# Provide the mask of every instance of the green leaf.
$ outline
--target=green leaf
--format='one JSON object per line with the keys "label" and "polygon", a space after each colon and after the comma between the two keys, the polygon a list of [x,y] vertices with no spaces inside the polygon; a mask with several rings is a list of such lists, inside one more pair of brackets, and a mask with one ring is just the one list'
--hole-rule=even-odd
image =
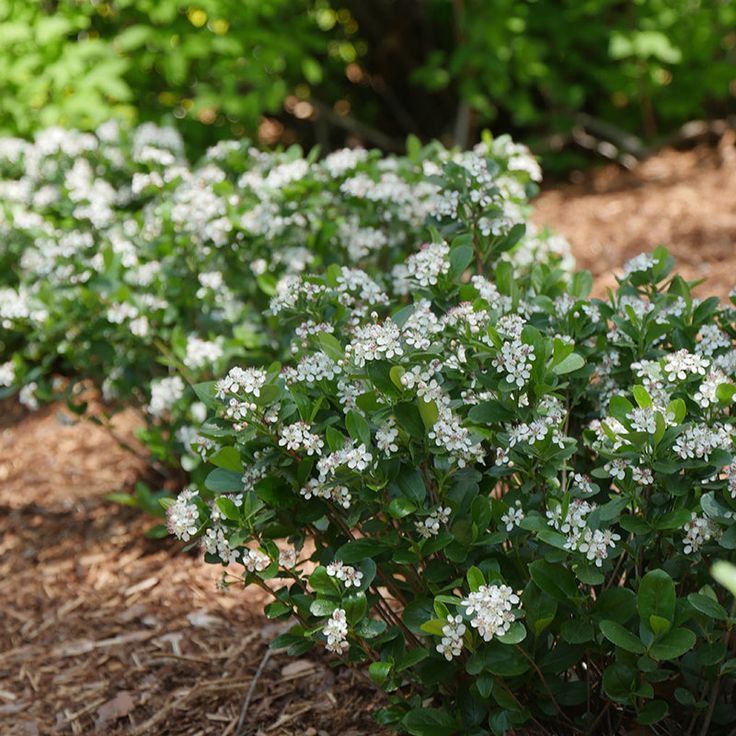
{"label": "green leaf", "polygon": [[728,617],[726,610],[717,601],[710,597],[701,593],[693,593],[688,595],[687,599],[691,606],[701,613],[711,618],[726,621]]}
{"label": "green leaf", "polygon": [[646,649],[638,637],[620,624],[611,620],[602,620],[599,625],[600,630],[607,639],[616,646],[629,652],[636,654],[641,654],[645,653]]}
{"label": "green leaf", "polygon": [[420,625],[421,631],[436,636],[443,636],[443,632],[442,630],[447,624],[446,619],[434,618]]}
{"label": "green leaf", "polygon": [[241,517],[240,509],[236,506],[232,500],[224,496],[216,498],[216,503],[218,508],[227,519],[238,522],[240,521]]}
{"label": "green leaf", "polygon": [[404,374],[406,372],[403,366],[399,366],[395,365],[390,368],[389,372],[389,376],[392,382],[398,389],[403,391],[405,388],[401,382],[401,378]]}
{"label": "green leaf", "polygon": [[661,700],[654,700],[647,703],[639,712],[637,716],[638,723],[645,726],[651,725],[660,721],[668,715],[668,706],[666,702]]}
{"label": "green leaf", "polygon": [[471,591],[475,592],[483,585],[485,585],[485,579],[483,573],[479,568],[473,566],[468,569],[466,577]]}
{"label": "green leaf", "polygon": [[529,572],[534,583],[543,591],[552,597],[563,602],[568,602],[578,596],[578,588],[575,578],[569,570],[561,565],[556,565],[543,560],[536,560],[529,565]]}
{"label": "green leaf", "polygon": [[520,643],[526,638],[527,632],[525,626],[519,621],[515,621],[511,625],[508,631],[504,634],[496,637],[500,642],[506,645],[515,645]]}
{"label": "green leaf", "polygon": [[453,280],[459,279],[473,260],[474,253],[471,245],[463,244],[452,246],[450,253],[450,263],[449,278]]}
{"label": "green leaf", "polygon": [[353,439],[369,447],[371,443],[371,435],[369,426],[363,415],[351,409],[346,416],[346,427],[349,434]]}
{"label": "green leaf", "polygon": [[675,399],[668,404],[667,410],[667,414],[674,416],[674,424],[681,424],[687,413],[686,403],[681,399]]}
{"label": "green leaf", "polygon": [[424,708],[417,708],[406,714],[402,720],[402,724],[408,733],[414,736],[452,736],[460,732],[460,728],[456,721],[448,713],[443,710]]}
{"label": "green leaf", "polygon": [[431,430],[439,417],[438,407],[434,401],[427,402],[420,398],[418,398],[417,403],[418,410],[426,430]]}
{"label": "green leaf", "polygon": [[216,407],[215,393],[216,381],[209,381],[211,382],[198,383],[193,386],[193,390],[200,401],[211,410]]}
{"label": "green leaf", "polygon": [[309,609],[311,614],[317,617],[324,617],[331,616],[334,611],[339,607],[339,602],[336,600],[323,599],[319,598],[311,602]]}
{"label": "green leaf", "polygon": [[607,667],[603,674],[603,689],[607,696],[616,702],[623,703],[627,703],[632,692],[636,686],[636,671],[624,664],[614,663]]}
{"label": "green leaf", "polygon": [[691,649],[695,645],[696,639],[695,633],[688,629],[682,628],[675,628],[666,634],[649,648],[649,653],[654,659],[661,660],[668,660],[675,659],[681,656]]}
{"label": "green leaf", "polygon": [[730,383],[720,383],[716,389],[716,396],[719,402],[726,404],[731,403],[736,393],[736,384]]}
{"label": "green leaf", "polygon": [[368,669],[370,678],[376,685],[380,687],[385,683],[389,676],[393,667],[392,663],[378,661],[370,664]]}
{"label": "green leaf", "polygon": [[333,335],[326,332],[319,332],[316,336],[317,341],[322,349],[332,360],[337,361],[341,359],[344,353],[341,345],[337,339]]}
{"label": "green leaf", "polygon": [[551,368],[555,374],[560,375],[566,374],[580,369],[585,366],[585,361],[582,356],[577,353],[571,353],[559,363]]}
{"label": "green leaf", "polygon": [[216,493],[224,493],[242,491],[243,489],[242,473],[220,468],[216,468],[209,473],[205,479],[204,484],[207,489]]}
{"label": "green leaf", "polygon": [[732,594],[736,596],[736,566],[730,563],[723,561],[718,561],[711,567],[711,573],[715,580],[728,589]]}
{"label": "green leaf", "polygon": [[652,406],[652,400],[649,394],[643,386],[639,385],[635,385],[633,388],[633,394],[635,399],[637,403],[640,408],[647,408]]}
{"label": "green leaf", "polygon": [[229,446],[224,446],[209,458],[209,462],[214,465],[223,469],[242,474],[243,467],[239,452],[235,447]]}
{"label": "green leaf", "polygon": [[396,519],[401,519],[415,512],[417,508],[416,504],[407,499],[401,498],[394,498],[390,503],[388,509],[389,515]]}
{"label": "green leaf", "polygon": [[649,626],[650,617],[654,615],[672,622],[674,621],[676,594],[674,582],[667,572],[660,569],[656,569],[647,573],[641,580],[637,596],[637,606],[642,622]]}

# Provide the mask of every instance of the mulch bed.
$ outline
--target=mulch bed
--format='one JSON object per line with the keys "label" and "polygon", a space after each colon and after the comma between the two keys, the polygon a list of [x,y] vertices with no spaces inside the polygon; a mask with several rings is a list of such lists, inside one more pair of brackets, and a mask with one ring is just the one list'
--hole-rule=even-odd
{"label": "mulch bed", "polygon": [[[281,628],[261,617],[261,591],[216,591],[217,570],[170,542],[144,539],[149,522],[134,512],[109,505],[104,494],[131,487],[144,470],[141,460],[120,448],[106,430],[86,423],[74,424],[63,407],[49,407],[29,416],[10,401],[0,404],[0,732],[5,736],[60,734],[159,734],[236,736],[244,703],[250,698],[241,733],[308,736],[381,734],[370,717],[382,700],[357,672],[335,672],[321,653],[294,660],[279,652],[264,661],[268,644]],[[594,271],[598,294],[614,281],[612,273],[630,257],[664,242],[678,258],[681,273],[690,278],[711,277],[701,292],[726,296],[736,281],[736,160],[732,140],[724,140],[719,148],[663,153],[630,173],[606,168],[574,184],[544,192],[537,203],[536,222],[547,223],[571,239],[579,264]],[[115,431],[130,442],[139,418],[132,411],[117,417]]]}
{"label": "mulch bed", "polygon": [[[259,590],[216,590],[217,570],[167,540],[146,540],[144,534],[151,523],[134,511],[113,506],[103,496],[130,483],[140,471],[136,461],[101,429],[86,423],[70,426],[58,406],[27,416],[8,403],[0,406],[0,728],[2,736],[60,734],[158,734],[235,736],[243,706],[270,642],[284,627],[262,619],[263,593]],[[377,733],[371,715],[381,701],[357,672],[335,672],[321,654],[296,660],[276,652],[266,662],[254,686],[241,733],[273,736]],[[136,422],[128,415],[125,428],[129,433]]]}
{"label": "mulch bed", "polygon": [[664,244],[677,259],[678,271],[687,279],[708,279],[696,292],[700,296],[718,295],[725,298],[736,282],[736,133],[731,131],[724,135],[717,147],[702,146],[686,151],[667,150],[644,162],[631,172],[612,166],[577,178],[578,182],[544,191],[535,203],[534,222],[548,225],[568,238],[580,267],[590,269],[596,278],[596,294],[605,293],[605,287],[615,286],[614,272],[629,258]]}

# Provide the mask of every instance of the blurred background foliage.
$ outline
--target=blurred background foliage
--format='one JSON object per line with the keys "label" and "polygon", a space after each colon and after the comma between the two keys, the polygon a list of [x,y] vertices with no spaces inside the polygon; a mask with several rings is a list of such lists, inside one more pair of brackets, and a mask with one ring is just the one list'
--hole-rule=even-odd
{"label": "blurred background foliage", "polygon": [[27,135],[50,124],[90,129],[113,115],[135,121],[177,121],[194,156],[217,139],[248,136],[267,144],[301,142],[330,148],[356,141],[397,151],[408,134],[467,145],[476,141],[484,127],[515,134],[532,144],[553,170],[579,163],[573,130],[582,123],[619,142],[626,133],[650,144],[664,140],[688,120],[729,115],[736,99],[736,1],[720,0],[194,0],[0,0],[0,133]]}

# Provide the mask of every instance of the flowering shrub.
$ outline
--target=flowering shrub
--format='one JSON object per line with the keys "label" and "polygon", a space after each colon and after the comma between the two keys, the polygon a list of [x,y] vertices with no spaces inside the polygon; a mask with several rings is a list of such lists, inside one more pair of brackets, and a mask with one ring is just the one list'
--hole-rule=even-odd
{"label": "flowering shrub", "polygon": [[146,408],[147,427],[142,436],[156,460],[195,472],[203,445],[193,427],[203,419],[205,407],[194,399],[188,385],[223,373],[239,355],[266,364],[285,349],[279,317],[261,316],[272,294],[288,303],[293,278],[308,268],[319,271],[333,263],[369,269],[375,275],[398,268],[388,280],[402,291],[401,261],[434,231],[445,236],[494,237],[514,246],[510,258],[522,272],[535,258],[570,261],[565,241],[542,234],[522,235],[521,224],[540,169],[525,149],[506,138],[490,139],[471,153],[449,152],[437,144],[423,148],[411,141],[407,157],[387,157],[365,150],[341,150],[319,160],[296,149],[266,154],[244,142],[220,142],[195,167],[187,163],[177,131],[146,124],[130,132],[108,122],[92,134],[50,128],[31,141],[0,139],[0,324],[0,397],[16,392],[27,407],[64,396],[80,414],[87,409],[80,397],[79,382],[91,380],[101,391],[110,411],[131,404]]}
{"label": "flowering shrub", "polygon": [[346,663],[366,666],[374,683],[390,694],[379,721],[416,736],[504,733],[523,725],[554,733],[619,733],[623,726],[659,724],[657,733],[727,734],[732,727],[736,665],[731,630],[734,620],[734,598],[711,584],[709,559],[733,559],[736,546],[736,471],[731,403],[736,390],[735,311],[714,299],[696,300],[663,248],[628,262],[617,291],[604,300],[588,298],[591,276],[539,262],[520,274],[494,250],[499,240],[459,236],[448,243],[440,238],[404,260],[400,270],[407,299],[397,298],[357,269],[333,266],[323,275],[296,277],[271,300],[270,312],[291,328],[291,360],[285,365],[235,367],[221,380],[196,387],[211,416],[201,429],[212,468],[201,488],[190,488],[166,505],[170,532],[185,541],[199,540],[208,562],[224,565],[222,584],[257,584],[274,595],[266,616],[295,620],[292,628],[273,643],[295,655],[322,646]]}

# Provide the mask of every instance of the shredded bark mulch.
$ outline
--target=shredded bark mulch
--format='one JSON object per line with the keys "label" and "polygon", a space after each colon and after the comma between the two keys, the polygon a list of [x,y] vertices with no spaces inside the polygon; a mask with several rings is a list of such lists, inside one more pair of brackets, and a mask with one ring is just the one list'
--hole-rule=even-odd
{"label": "shredded bark mulch", "polygon": [[614,271],[619,271],[625,261],[643,251],[650,251],[658,245],[665,245],[677,259],[678,271],[685,279],[707,279],[695,292],[700,296],[718,295],[725,298],[736,282],[736,134],[732,130],[723,136],[718,147],[701,146],[687,151],[667,150],[647,160],[632,171],[625,171],[615,165],[587,175],[579,175],[578,182],[544,191],[535,203],[534,221],[539,225],[546,224],[567,237],[571,243],[579,267],[590,269],[596,278],[596,293],[600,295],[615,284]]}
{"label": "shredded bark mulch", "polygon": [[[296,660],[276,652],[264,664],[254,685],[254,677],[272,640],[284,626],[264,620],[261,614],[265,594],[258,590],[216,590],[217,570],[167,540],[147,540],[144,535],[152,523],[133,510],[122,509],[105,501],[105,493],[128,486],[141,470],[140,464],[103,430],[86,423],[71,425],[63,409],[54,406],[29,416],[8,403],[0,405],[0,732],[5,736],[60,734],[235,736],[244,703],[251,696],[240,734],[323,736],[377,733],[371,714],[381,701],[358,673],[333,670],[321,653]],[[133,415],[125,417],[120,431],[129,434],[137,423]]]}

